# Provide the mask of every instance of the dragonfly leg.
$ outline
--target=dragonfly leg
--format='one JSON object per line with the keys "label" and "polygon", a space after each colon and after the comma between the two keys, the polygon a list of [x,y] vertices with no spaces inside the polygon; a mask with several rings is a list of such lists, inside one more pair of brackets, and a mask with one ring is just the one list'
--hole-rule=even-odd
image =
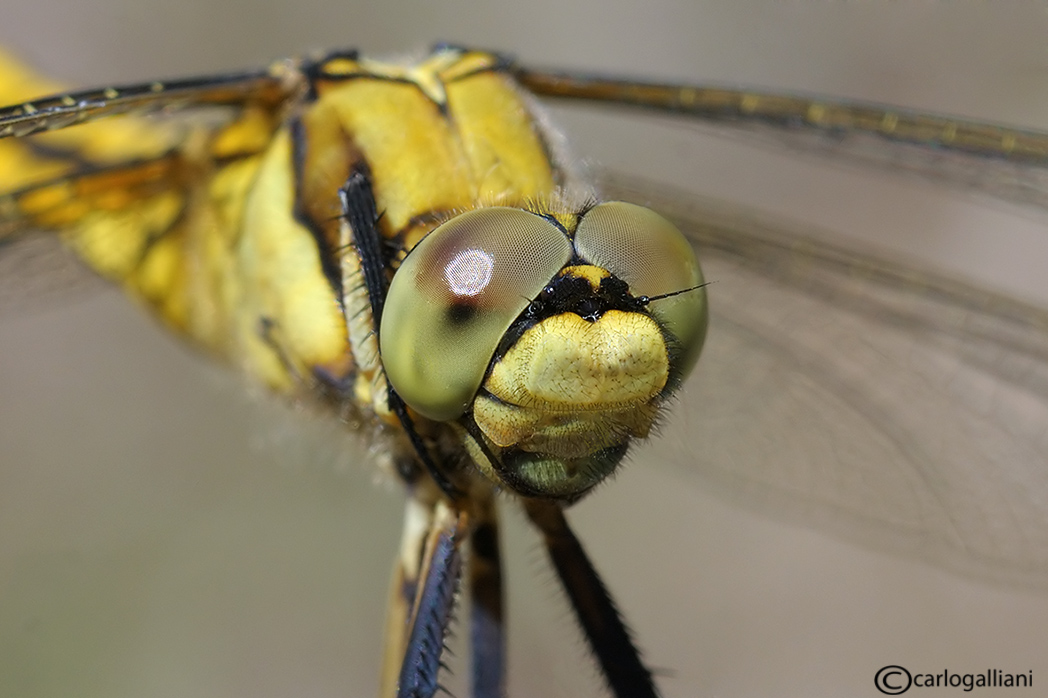
{"label": "dragonfly leg", "polygon": [[505,694],[505,631],[503,609],[503,588],[497,512],[493,500],[487,499],[482,506],[477,506],[475,521],[470,540],[469,580],[471,597],[470,638],[472,657],[472,698],[502,698]]}
{"label": "dragonfly leg", "polygon": [[402,661],[406,651],[408,626],[418,586],[425,540],[433,520],[433,505],[412,497],[407,500],[400,552],[394,566],[387,609],[384,643],[384,655],[379,696],[386,698],[395,696]]}
{"label": "dragonfly leg", "polygon": [[[352,231],[352,248],[358,256],[376,328],[376,333],[381,335],[381,317],[388,289],[386,273],[388,262],[385,256],[381,234],[377,226],[379,219],[369,169],[362,165],[351,173],[339,192],[343,214]],[[396,415],[419,458],[434,481],[448,498],[455,500],[461,498],[461,494],[434,460],[422,438],[417,431],[405,404],[393,388],[389,386],[388,398],[390,410]]]}
{"label": "dragonfly leg", "polygon": [[659,695],[650,670],[644,665],[610,594],[585,552],[579,540],[570,529],[559,504],[529,498],[524,504],[529,518],[542,532],[546,547],[573,609],[612,692],[618,698],[655,698]]}
{"label": "dragonfly leg", "polygon": [[385,662],[382,675],[381,695],[402,698],[428,698],[436,693],[446,630],[455,604],[462,563],[461,548],[467,529],[467,515],[452,508],[442,500],[433,505],[412,498],[408,504],[402,550],[395,569],[386,629]]}

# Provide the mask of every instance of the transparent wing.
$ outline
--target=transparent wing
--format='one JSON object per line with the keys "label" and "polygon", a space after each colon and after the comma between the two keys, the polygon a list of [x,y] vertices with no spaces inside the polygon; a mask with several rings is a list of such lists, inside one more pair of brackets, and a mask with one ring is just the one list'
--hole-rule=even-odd
{"label": "transparent wing", "polygon": [[[37,232],[53,233],[96,273],[149,302],[175,329],[186,329],[187,303],[195,291],[186,270],[199,264],[199,246],[210,229],[199,220],[224,220],[226,205],[236,207],[290,101],[301,92],[301,76],[290,63],[278,63],[266,71],[132,85],[39,97],[40,93],[55,92],[59,87],[0,52],[0,103],[14,105],[0,108],[0,309],[38,304],[42,296],[71,296],[85,288],[85,274],[75,273],[66,253]],[[144,116],[161,112],[163,119]]]}
{"label": "transparent wing", "polygon": [[46,131],[53,131],[115,115],[131,113],[150,113],[173,108],[211,106],[241,106],[249,101],[276,109],[301,87],[290,64],[278,63],[268,70],[159,82],[153,82],[85,90],[44,96],[58,86],[31,73],[5,54],[0,53],[0,95],[8,106],[0,107],[0,138],[23,137]]}
{"label": "transparent wing", "polygon": [[96,293],[108,287],[102,279],[92,272],[66,247],[56,237],[47,235],[23,236],[6,244],[0,244],[0,319],[22,313],[39,311],[75,298]]}
{"label": "transparent wing", "polygon": [[925,178],[978,189],[1010,201],[1048,208],[1048,134],[1034,130],[925,113],[890,106],[822,96],[791,94],[704,84],[692,85],[653,83],[568,72],[548,72],[519,68],[516,76],[529,90],[549,98],[632,107],[684,117],[689,125],[811,153],[817,153],[919,175]]}
{"label": "transparent wing", "polygon": [[657,457],[695,474],[731,498],[767,513],[810,524],[851,540],[926,560],[966,574],[1029,587],[1048,588],[1048,312],[831,244],[826,239],[704,201],[656,195],[621,183],[611,193],[644,202],[678,220],[695,242],[708,280],[712,319],[706,350],[662,436],[650,445]]}

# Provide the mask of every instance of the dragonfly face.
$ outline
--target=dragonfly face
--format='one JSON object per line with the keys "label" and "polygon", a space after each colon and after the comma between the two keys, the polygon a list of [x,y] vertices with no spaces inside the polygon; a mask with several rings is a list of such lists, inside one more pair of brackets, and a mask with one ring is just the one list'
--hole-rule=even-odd
{"label": "dragonfly face", "polygon": [[[639,468],[633,471],[628,471],[624,477],[624,481],[613,487],[608,488],[602,493],[597,496],[593,503],[606,499],[615,499],[617,496],[617,491],[620,486],[631,490],[630,481],[633,475],[637,474],[637,470],[643,471],[646,468]],[[654,628],[654,632],[650,629],[643,629],[642,627],[645,622],[642,618],[647,611],[643,611],[639,614],[641,618],[640,624],[641,628],[640,636],[645,641],[645,646],[651,646],[651,642],[648,638],[654,636],[653,640],[664,631],[664,628],[658,627]],[[664,656],[664,652],[657,651],[649,654],[658,663],[668,664],[674,667],[681,667],[682,661],[659,661],[659,656]],[[621,578],[621,571],[609,572],[608,576],[613,587],[616,587],[616,580]],[[624,605],[629,611],[638,607],[636,599],[628,599]],[[605,549],[594,556],[600,561],[609,558],[609,550]],[[636,542],[631,546],[625,542],[623,547],[641,548],[645,547],[645,543],[641,542]],[[658,566],[658,560],[649,560],[648,565],[656,569],[665,569],[665,567]],[[672,680],[667,687],[667,692],[673,695],[675,689],[675,684]],[[607,527],[607,520],[604,521],[597,519],[594,525],[597,527]],[[755,620],[751,623],[747,623],[746,627],[756,631],[758,628]],[[705,574],[694,576],[695,581],[709,578]],[[731,633],[714,633],[721,637],[729,637]],[[735,613],[736,617],[749,617],[744,614]],[[524,625],[528,622],[525,619],[521,619],[519,624]],[[753,579],[743,574],[741,579]],[[720,594],[724,594],[726,589],[719,589]],[[755,594],[751,594],[751,597],[762,595],[758,592]],[[724,285],[722,281],[713,288]],[[738,579],[740,578],[733,574],[731,579]],[[520,615],[515,614],[515,624]],[[689,590],[689,598],[691,598],[691,594],[696,592]],[[673,431],[671,431],[668,437],[673,438]],[[586,148],[580,148],[581,152],[586,152]],[[680,569],[675,563],[673,569]],[[539,594],[545,597],[549,594]],[[847,557],[847,555],[840,555],[840,557]],[[584,505],[583,512],[587,511]],[[368,676],[367,671],[363,676]],[[761,630],[764,630],[764,626],[761,626]],[[786,646],[784,641],[782,647]],[[387,541],[387,548],[390,542]],[[694,542],[689,545],[696,545]],[[668,489],[673,489],[673,487],[668,487]],[[621,502],[621,504],[626,504],[626,502]],[[668,493],[661,493],[664,495]]]}
{"label": "dragonfly face", "polygon": [[[633,438],[646,436],[661,406],[696,360],[706,328],[705,297],[698,265],[684,237],[666,220],[644,208],[619,202],[598,204],[577,215],[559,217],[506,207],[483,208],[456,216],[427,235],[398,268],[382,313],[380,349],[389,382],[410,408],[431,419],[450,422],[470,413],[474,428],[467,442],[472,458],[495,484],[522,495],[576,500],[614,471]],[[644,308],[660,306],[653,317]]]}

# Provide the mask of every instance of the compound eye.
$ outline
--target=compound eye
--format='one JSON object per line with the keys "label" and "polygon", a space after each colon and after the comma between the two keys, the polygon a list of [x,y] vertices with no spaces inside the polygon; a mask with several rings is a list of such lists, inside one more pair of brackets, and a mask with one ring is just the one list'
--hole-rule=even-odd
{"label": "compound eye", "polygon": [[392,278],[379,328],[380,352],[388,380],[407,405],[428,418],[440,421],[455,420],[469,408],[502,336],[517,317],[572,257],[571,244],[563,232],[545,219],[517,208],[493,207],[466,212],[440,225],[413,248]]}
{"label": "compound eye", "polygon": [[[574,242],[577,253],[586,261],[607,270],[628,284],[632,295],[654,297],[691,289],[704,283],[700,267],[689,242],[672,223],[650,209],[623,202],[606,202],[589,209],[578,225]],[[676,341],[679,350],[676,368],[683,378],[694,365],[702,348],[708,322],[706,291],[700,288],[695,290],[653,301],[649,307],[653,315]]]}

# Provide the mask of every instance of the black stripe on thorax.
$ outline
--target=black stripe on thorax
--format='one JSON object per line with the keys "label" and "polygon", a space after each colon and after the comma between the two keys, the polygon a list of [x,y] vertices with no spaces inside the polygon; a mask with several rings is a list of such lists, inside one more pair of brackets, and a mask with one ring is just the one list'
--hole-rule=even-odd
{"label": "black stripe on thorax", "polygon": [[[317,246],[323,274],[334,292],[338,303],[342,307],[343,288],[340,264],[331,240],[329,240],[323,222],[314,220],[309,214],[303,195],[302,186],[305,180],[303,173],[308,147],[308,137],[307,130],[299,117],[295,117],[289,124],[292,146],[292,163],[295,188],[293,209],[292,214],[294,219],[306,228],[311,233]],[[332,197],[336,196],[338,192],[332,192]]]}

